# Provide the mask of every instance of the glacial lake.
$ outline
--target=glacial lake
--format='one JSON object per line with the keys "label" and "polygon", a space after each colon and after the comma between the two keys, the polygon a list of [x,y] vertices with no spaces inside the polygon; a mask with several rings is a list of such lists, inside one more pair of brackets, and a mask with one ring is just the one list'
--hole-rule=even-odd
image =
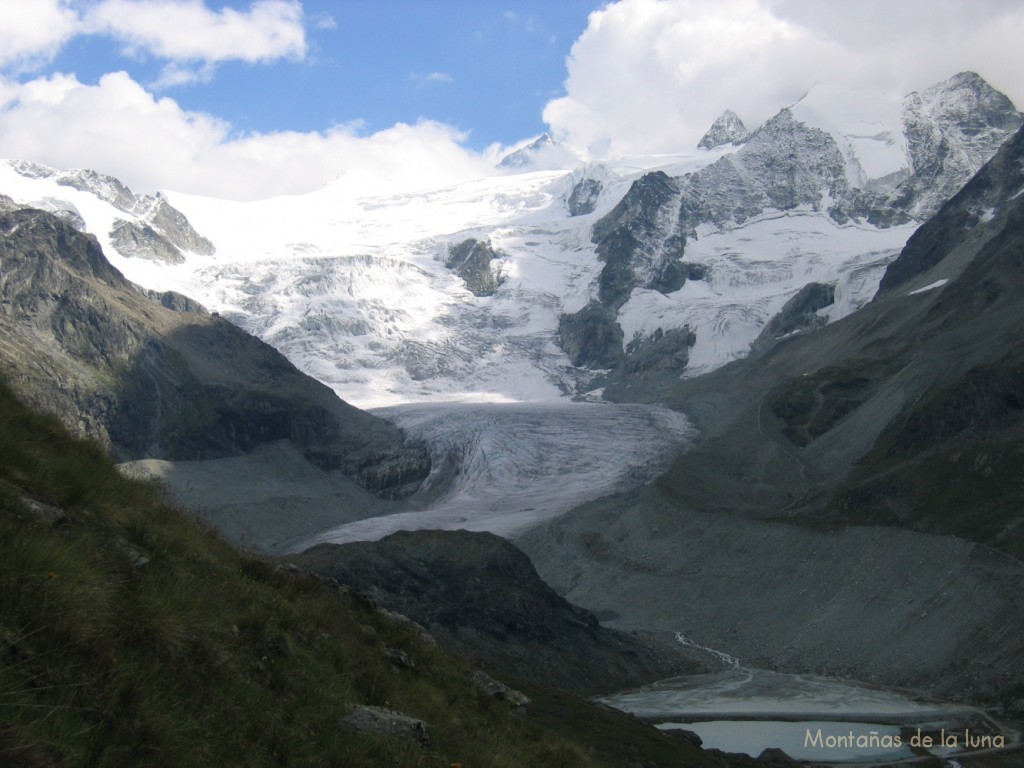
{"label": "glacial lake", "polygon": [[[747,668],[737,663],[724,671],[665,680],[644,687],[599,698],[601,702],[643,718],[662,730],[683,729],[697,733],[705,747],[757,756],[766,748],[780,748],[794,759],[822,763],[872,763],[903,760],[926,754],[947,756],[983,748],[976,739],[1001,736],[1006,748],[1018,743],[1019,734],[990,719],[985,712],[967,705],[922,700],[905,693],[841,680]],[[930,735],[932,742],[928,749],[916,745]],[[965,727],[975,743],[969,746],[965,740]]]}

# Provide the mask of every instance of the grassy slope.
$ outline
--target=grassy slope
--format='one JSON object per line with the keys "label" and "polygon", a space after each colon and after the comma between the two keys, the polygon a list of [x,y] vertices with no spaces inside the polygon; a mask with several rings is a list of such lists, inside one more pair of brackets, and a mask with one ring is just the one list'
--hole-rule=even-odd
{"label": "grassy slope", "polygon": [[[390,620],[349,591],[234,550],[211,532],[163,504],[154,488],[122,479],[96,446],[70,439],[56,422],[27,411],[0,385],[0,764],[127,766],[327,765],[342,766],[516,766],[713,765],[719,763],[672,736],[568,695],[532,687],[525,689],[535,702],[521,714],[477,691],[467,678],[468,665],[426,644],[414,630]],[[356,734],[339,722],[358,703],[385,706],[427,720],[431,744],[427,748],[383,736]],[[384,654],[387,649],[402,649],[415,661],[416,669],[399,671]],[[51,506],[41,514],[26,498]]]}

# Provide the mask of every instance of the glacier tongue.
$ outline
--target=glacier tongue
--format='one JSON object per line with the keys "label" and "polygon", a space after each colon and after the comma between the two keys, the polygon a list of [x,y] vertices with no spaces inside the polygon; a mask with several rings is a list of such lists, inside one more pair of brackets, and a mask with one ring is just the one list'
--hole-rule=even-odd
{"label": "glacier tongue", "polygon": [[554,403],[468,404],[415,404],[382,409],[374,411],[431,446],[434,471],[412,501],[424,504],[422,509],[356,521],[328,531],[293,546],[295,552],[317,544],[379,539],[398,530],[437,529],[487,531],[509,538],[592,499],[654,479],[695,434],[687,417],[662,406]]}

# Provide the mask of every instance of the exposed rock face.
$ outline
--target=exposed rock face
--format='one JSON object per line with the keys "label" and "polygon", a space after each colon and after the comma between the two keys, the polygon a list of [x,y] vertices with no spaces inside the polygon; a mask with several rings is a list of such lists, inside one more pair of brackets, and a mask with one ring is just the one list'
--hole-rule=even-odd
{"label": "exposed rock face", "polygon": [[186,217],[158,193],[156,196],[139,198],[134,208],[133,212],[147,221],[167,238],[176,248],[202,255],[213,255],[216,250],[211,241],[197,233]]}
{"label": "exposed rock face", "polygon": [[58,184],[93,194],[123,211],[130,211],[136,204],[136,195],[125,185],[114,177],[96,172],[88,169],[60,171],[51,171],[43,166],[32,164],[31,176],[36,177],[51,175],[56,175]]}
{"label": "exposed rock face", "polygon": [[117,220],[110,233],[111,243],[122,256],[147,259],[169,263],[183,263],[184,255],[165,237],[148,224],[141,224],[124,220]]}
{"label": "exposed rock face", "polygon": [[[661,626],[662,616],[686,616],[685,634],[738,656],[751,665],[774,665],[928,689],[940,695],[978,700],[1017,716],[1023,714],[1024,601],[1018,587],[1024,575],[1024,520],[1018,500],[1024,475],[1024,343],[1019,320],[1024,310],[1024,132],[1019,132],[935,217],[921,227],[891,266],[873,303],[833,324],[777,343],[763,354],[736,362],[707,375],[681,381],[672,373],[608,383],[606,397],[670,401],[698,423],[704,438],[650,489],[594,503],[518,540],[544,577],[585,608],[622,613],[618,626]],[[827,286],[808,289],[799,301],[806,311],[828,299]],[[635,594],[647,594],[652,604],[637,604]],[[794,303],[795,317],[808,316]]]}
{"label": "exposed rock face", "polygon": [[[700,170],[673,179],[660,170],[638,178],[618,206],[594,225],[592,238],[605,264],[597,281],[597,298],[617,323],[617,311],[638,287],[670,293],[679,289],[687,278],[681,266],[688,239],[694,239],[700,227],[729,231],[769,212],[818,211],[840,225],[859,219],[879,228],[925,219],[958,190],[1021,124],[1021,116],[1010,101],[974,73],[964,73],[904,99],[903,126],[907,144],[907,167],[890,172],[885,179],[868,179],[856,163],[844,156],[834,134],[796,118],[793,109],[786,108],[745,137],[740,148]],[[584,357],[606,363],[616,355],[609,349]],[[730,123],[727,112],[715,125],[723,129]],[[602,325],[600,339],[614,338]],[[584,346],[594,348],[599,339],[592,336]],[[764,335],[754,348],[763,349]],[[717,139],[705,137],[712,146]],[[770,333],[780,335],[776,326]]]}
{"label": "exposed rock face", "polygon": [[698,143],[698,148],[711,149],[728,144],[740,144],[748,137],[749,132],[739,117],[732,110],[727,110],[716,119],[710,128]]}
{"label": "exposed rock face", "polygon": [[584,693],[606,691],[698,668],[678,651],[602,628],[593,614],[569,604],[541,581],[527,557],[505,540],[491,534],[462,531],[417,531],[395,533],[379,541],[317,546],[293,558],[304,567],[359,590],[388,609],[404,614],[425,627],[441,644],[482,659],[499,672]]}
{"label": "exposed rock face", "polygon": [[476,296],[490,296],[494,294],[501,282],[500,275],[492,269],[491,264],[498,256],[488,241],[468,239],[450,248],[446,266],[456,272],[465,282],[468,289]]}
{"label": "exposed rock face", "polygon": [[330,390],[300,373],[274,349],[177,294],[165,293],[156,298],[127,282],[105,259],[96,241],[49,213],[24,208],[0,215],[0,362],[17,392],[33,406],[59,416],[75,433],[100,440],[120,460],[151,458],[185,460],[229,457],[278,440],[290,440],[318,468],[343,471],[371,490],[391,495],[409,492],[429,471],[429,456],[419,447],[404,447],[401,433],[393,426],[344,404]]}
{"label": "exposed rock face", "polygon": [[633,339],[627,347],[623,373],[643,377],[653,372],[683,372],[688,362],[690,349],[695,342],[695,335],[685,327],[680,329],[672,329],[666,332],[659,329],[650,337]]}
{"label": "exposed rock face", "polygon": [[914,175],[906,191],[911,200],[911,212],[918,218],[927,218],[964,185],[1022,123],[1021,115],[1006,96],[995,90],[976,73],[966,71],[919,93],[911,93],[904,102],[904,123]]}
{"label": "exposed rock face", "polygon": [[587,215],[593,212],[603,187],[602,183],[598,180],[590,178],[584,178],[575,184],[567,201],[568,210],[571,216]]}
{"label": "exposed rock face", "polygon": [[687,270],[679,261],[686,237],[664,223],[675,219],[679,197],[677,182],[660,171],[643,176],[634,183],[626,195],[612,211],[595,224],[592,235],[599,257],[605,264],[599,276],[598,299],[572,315],[564,315],[560,318],[559,337],[561,345],[576,365],[598,368],[615,368],[624,355],[622,332],[616,321],[617,312],[636,286],[667,292],[678,289],[686,280]]}
{"label": "exposed rock face", "polygon": [[558,338],[560,345],[569,357],[573,365],[595,369],[610,369],[618,367],[623,357],[623,331],[615,320],[615,311],[594,300],[577,313],[561,315],[559,319]]}
{"label": "exposed rock face", "polygon": [[670,225],[675,217],[679,199],[679,184],[660,170],[642,177],[633,184],[625,197],[610,213],[595,224],[592,235],[599,259],[605,263],[599,278],[599,299],[606,306],[616,310],[626,301],[633,288],[638,286],[668,292],[680,288],[685,278],[676,262],[681,257],[686,237]]}
{"label": "exposed rock face", "polygon": [[500,701],[506,701],[513,709],[529,705],[530,700],[526,695],[503,684],[480,670],[476,670],[471,673],[471,679],[475,686],[487,695]]}
{"label": "exposed rock face", "polygon": [[827,284],[812,282],[806,285],[784,305],[780,312],[771,319],[754,345],[754,351],[762,351],[782,338],[795,333],[815,330],[826,324],[826,319],[818,314],[819,310],[834,304],[836,284]]}

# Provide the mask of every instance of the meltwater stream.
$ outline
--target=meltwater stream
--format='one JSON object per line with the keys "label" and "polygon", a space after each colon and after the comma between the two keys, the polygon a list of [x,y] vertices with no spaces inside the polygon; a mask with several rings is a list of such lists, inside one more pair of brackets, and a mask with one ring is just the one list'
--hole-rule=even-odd
{"label": "meltwater stream", "polygon": [[662,406],[562,403],[463,403],[406,405],[373,410],[375,414],[394,422],[412,437],[430,445],[434,470],[416,497],[418,508],[396,514],[362,519],[321,533],[293,548],[298,551],[316,544],[378,539],[399,530],[432,529],[460,529],[491,532],[509,538],[587,501],[653,480],[692,439],[694,430],[685,416]]}

